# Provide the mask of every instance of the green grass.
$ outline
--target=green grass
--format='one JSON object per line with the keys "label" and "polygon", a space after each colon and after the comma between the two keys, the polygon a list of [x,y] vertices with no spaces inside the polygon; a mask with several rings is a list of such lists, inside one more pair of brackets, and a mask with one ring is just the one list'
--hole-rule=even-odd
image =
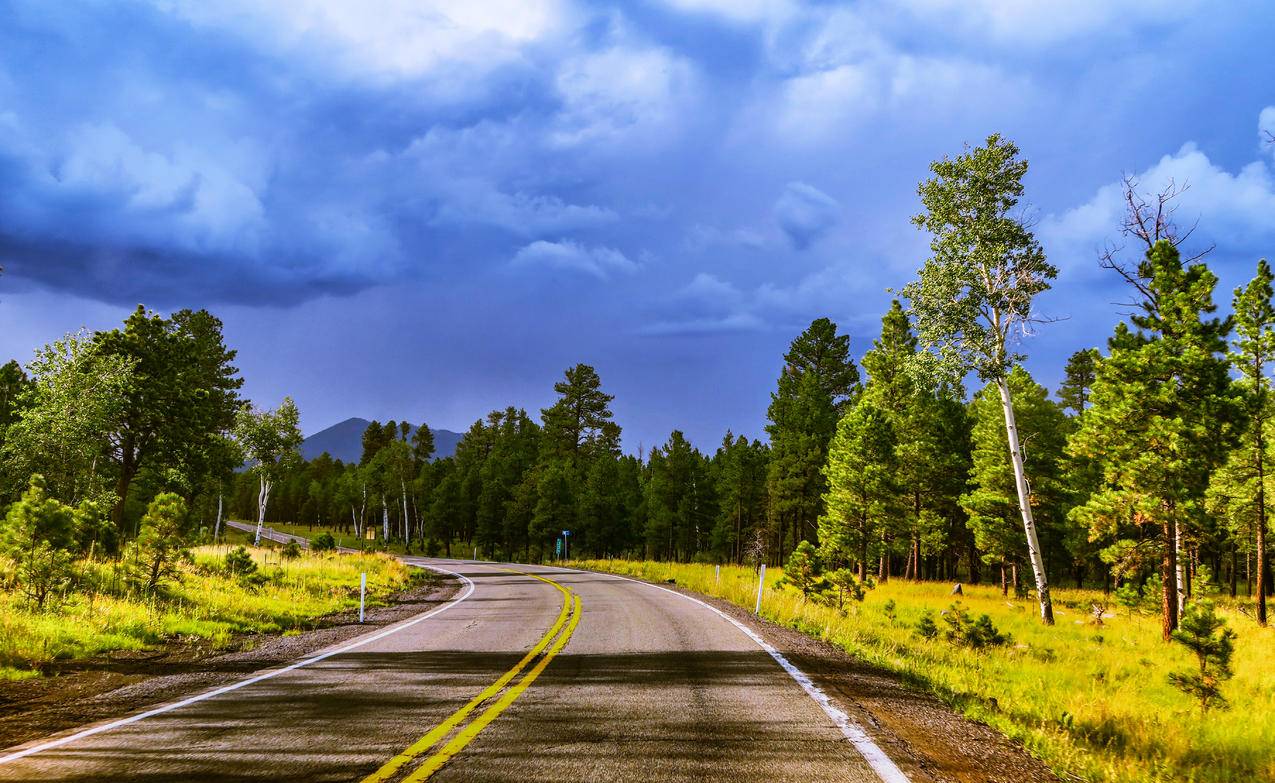
{"label": "green grass", "polygon": [[67,594],[54,610],[37,611],[14,592],[0,590],[0,679],[10,680],[38,676],[51,662],[81,659],[112,652],[149,649],[176,637],[204,640],[214,648],[227,646],[235,633],[288,631],[314,627],[321,616],[358,605],[359,573],[367,572],[369,604],[381,605],[389,594],[408,585],[413,577],[408,566],[384,554],[306,554],[294,560],[284,560],[278,549],[249,549],[258,566],[259,583],[226,575],[221,565],[231,544],[195,548],[194,562],[183,567],[180,580],[167,585],[161,598],[143,596],[129,589],[113,563],[82,561],[76,567],[81,590]]}
{"label": "green grass", "polygon": [[[1230,607],[1222,611],[1237,634],[1234,677],[1222,687],[1232,709],[1201,718],[1196,703],[1167,683],[1167,672],[1191,668],[1185,649],[1161,642],[1158,616],[1118,614],[1097,625],[1090,616],[1090,606],[1105,599],[1100,591],[1055,589],[1056,626],[1048,628],[1036,619],[1034,602],[1004,598],[993,586],[966,586],[962,604],[975,615],[987,613],[998,628],[1013,635],[1012,645],[980,652],[920,638],[911,630],[924,611],[941,611],[951,604],[950,584],[893,581],[879,586],[844,616],[834,609],[811,603],[790,589],[776,588],[780,570],[768,572],[762,613],[766,618],[836,644],[851,654],[903,676],[973,718],[986,723],[1018,741],[1066,778],[1094,781],[1192,781],[1196,783],[1275,780],[1275,629],[1263,629]],[[720,584],[714,580],[714,566],[621,561],[581,561],[579,567],[662,582],[671,579],[683,587],[753,609],[758,581],[752,569],[723,565]],[[896,620],[889,620],[883,608],[890,599],[896,603]]]}

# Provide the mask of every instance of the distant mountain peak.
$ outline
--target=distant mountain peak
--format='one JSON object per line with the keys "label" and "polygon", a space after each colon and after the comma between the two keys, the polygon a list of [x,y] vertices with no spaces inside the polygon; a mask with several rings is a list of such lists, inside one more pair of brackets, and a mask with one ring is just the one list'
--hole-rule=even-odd
{"label": "distant mountain peak", "polygon": [[[362,437],[371,421],[360,417],[351,417],[315,433],[304,439],[301,448],[301,455],[307,460],[313,459],[325,452],[334,458],[346,463],[357,463],[362,455]],[[461,437],[460,433],[431,427],[436,447],[434,458],[438,459],[452,456]],[[416,428],[414,424],[409,432],[409,438]]]}

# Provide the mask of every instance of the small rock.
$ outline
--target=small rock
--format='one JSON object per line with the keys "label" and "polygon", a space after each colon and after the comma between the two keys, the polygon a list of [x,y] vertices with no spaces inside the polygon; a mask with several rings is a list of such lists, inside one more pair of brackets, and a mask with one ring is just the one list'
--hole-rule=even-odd
{"label": "small rock", "polygon": [[963,591],[962,584],[958,582],[954,586],[951,591],[951,595],[963,595]]}

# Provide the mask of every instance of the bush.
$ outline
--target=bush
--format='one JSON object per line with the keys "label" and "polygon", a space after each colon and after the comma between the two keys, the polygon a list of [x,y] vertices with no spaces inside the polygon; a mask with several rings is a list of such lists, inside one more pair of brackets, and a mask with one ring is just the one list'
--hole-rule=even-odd
{"label": "bush", "polygon": [[290,540],[281,550],[281,555],[283,559],[290,560],[295,560],[301,556],[302,551],[298,543],[294,540]]}
{"label": "bush", "polygon": [[325,531],[311,540],[310,547],[312,551],[328,551],[333,550],[337,547],[337,542],[330,532]]}
{"label": "bush", "polygon": [[257,569],[257,565],[244,546],[237,546],[225,555],[225,566],[228,573],[233,576],[245,576],[253,574]]}
{"label": "bush", "polygon": [[1007,644],[1012,640],[1008,635],[1000,633],[995,627],[989,615],[984,614],[973,620],[958,600],[942,615],[947,628],[943,632],[944,638],[950,642],[976,649]]}
{"label": "bush", "polygon": [[932,612],[927,611],[921,617],[916,624],[915,633],[922,638],[928,640],[933,640],[938,636],[939,630],[933,616]]}
{"label": "bush", "polygon": [[1179,628],[1173,631],[1172,639],[1185,647],[1196,656],[1196,668],[1182,672],[1169,673],[1169,680],[1174,686],[1199,700],[1202,715],[1211,707],[1224,709],[1229,705],[1220,690],[1221,683],[1233,676],[1230,665],[1234,650],[1235,632],[1226,627],[1226,621],[1217,615],[1212,601],[1203,600],[1188,606],[1181,619]]}

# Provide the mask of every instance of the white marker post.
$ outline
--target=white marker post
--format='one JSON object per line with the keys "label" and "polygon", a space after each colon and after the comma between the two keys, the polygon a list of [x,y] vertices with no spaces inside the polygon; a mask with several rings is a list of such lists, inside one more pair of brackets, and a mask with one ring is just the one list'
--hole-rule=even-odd
{"label": "white marker post", "polygon": [[715,583],[720,585],[720,565],[715,565]]}
{"label": "white marker post", "polygon": [[359,622],[361,625],[364,621],[364,610],[366,587],[366,572],[361,572],[360,586]]}
{"label": "white marker post", "polygon": [[475,545],[473,552],[473,558],[476,562],[478,560],[477,553],[477,548]]}
{"label": "white marker post", "polygon": [[762,593],[764,584],[766,565],[762,563],[760,569],[759,583],[758,587],[755,610],[755,614],[759,614],[762,600]]}

